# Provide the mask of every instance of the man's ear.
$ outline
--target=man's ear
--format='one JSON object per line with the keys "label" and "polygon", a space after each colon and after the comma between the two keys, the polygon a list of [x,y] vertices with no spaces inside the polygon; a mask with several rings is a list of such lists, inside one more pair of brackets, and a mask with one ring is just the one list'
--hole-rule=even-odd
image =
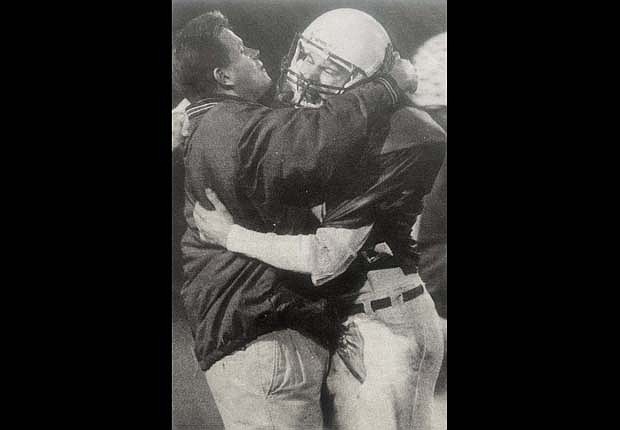
{"label": "man's ear", "polygon": [[214,78],[216,82],[225,87],[232,87],[233,85],[231,78],[227,72],[222,68],[215,68],[213,71],[213,78]]}

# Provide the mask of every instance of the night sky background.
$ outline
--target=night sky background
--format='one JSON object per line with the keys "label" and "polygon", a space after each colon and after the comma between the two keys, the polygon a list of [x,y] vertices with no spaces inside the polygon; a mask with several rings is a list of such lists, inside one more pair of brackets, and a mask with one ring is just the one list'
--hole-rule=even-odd
{"label": "night sky background", "polygon": [[[275,83],[279,75],[279,67],[282,59],[287,53],[295,33],[303,31],[316,17],[329,10],[344,7],[355,8],[369,13],[385,27],[402,57],[411,58],[416,49],[429,38],[447,30],[447,0],[318,0],[314,1],[302,0],[275,1],[261,0],[172,0],[172,37],[189,20],[207,11],[218,9],[228,17],[235,32],[244,39],[247,45],[261,50],[261,59]],[[183,196],[183,180],[182,161],[179,153],[173,153],[173,249],[173,380],[173,429],[223,429],[222,423],[203,374],[198,367],[191,349],[192,341],[178,294],[181,284],[181,273],[179,240],[185,228],[182,212]],[[445,429],[445,412],[447,393],[438,393],[436,429]],[[174,106],[184,97],[172,88],[172,102]]]}

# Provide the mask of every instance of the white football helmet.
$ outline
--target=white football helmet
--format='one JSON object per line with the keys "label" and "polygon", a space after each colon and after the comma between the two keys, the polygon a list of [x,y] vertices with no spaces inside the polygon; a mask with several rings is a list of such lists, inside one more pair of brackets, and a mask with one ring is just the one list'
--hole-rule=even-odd
{"label": "white football helmet", "polygon": [[[281,100],[290,101],[299,106],[319,106],[325,96],[340,94],[346,89],[359,82],[371,78],[376,74],[389,71],[393,60],[393,47],[389,36],[381,24],[369,15],[358,10],[345,8],[327,12],[315,19],[301,34],[297,34],[285,59],[282,64],[278,90]],[[303,63],[311,56],[314,65],[330,63],[330,67],[337,67],[339,72],[345,76],[337,85],[327,84],[328,78],[304,75]]]}

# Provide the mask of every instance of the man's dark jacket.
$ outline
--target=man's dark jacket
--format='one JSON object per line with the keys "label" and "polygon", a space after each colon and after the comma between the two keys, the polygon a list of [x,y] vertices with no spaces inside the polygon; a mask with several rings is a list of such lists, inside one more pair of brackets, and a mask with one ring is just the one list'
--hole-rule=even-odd
{"label": "man's dark jacket", "polygon": [[192,214],[195,201],[211,209],[204,191],[206,187],[213,189],[238,223],[252,230],[279,234],[310,233],[316,229],[317,223],[307,208],[322,201],[325,190],[342,165],[361,157],[375,141],[368,138],[368,129],[384,115],[393,112],[397,99],[393,83],[383,79],[367,83],[329,100],[319,109],[271,108],[230,96],[204,100],[189,107],[190,129],[185,155],[185,216],[188,226],[182,241],[185,282],[181,292],[195,343],[195,354],[202,369],[206,370],[220,358],[244,346],[262,334],[288,327],[320,335],[329,332],[331,320],[326,312],[325,302],[315,296],[308,277],[281,271],[263,263],[200,241]]}
{"label": "man's dark jacket", "polygon": [[[353,293],[366,282],[366,272],[389,267],[401,267],[407,274],[417,270],[418,256],[414,249],[410,235],[412,226],[423,207],[423,197],[430,191],[446,151],[446,136],[444,131],[427,112],[413,107],[402,107],[388,117],[386,122],[377,123],[368,137],[373,143],[366,145],[370,150],[348,168],[341,168],[328,187],[325,197],[327,211],[322,227],[355,228],[373,223],[373,229],[357,258],[353,261],[346,272],[333,281],[326,284],[320,289],[325,296],[334,296]],[[376,245],[383,242],[388,245],[393,254],[393,258],[381,258],[370,264],[368,257],[378,258],[371,252]]]}

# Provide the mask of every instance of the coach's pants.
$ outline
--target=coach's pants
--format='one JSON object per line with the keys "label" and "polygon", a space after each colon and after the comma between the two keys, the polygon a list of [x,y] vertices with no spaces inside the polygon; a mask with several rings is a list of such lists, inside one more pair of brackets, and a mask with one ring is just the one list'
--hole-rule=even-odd
{"label": "coach's pants", "polygon": [[325,380],[329,360],[327,350],[308,338],[293,330],[281,330],[264,335],[247,345],[246,349],[238,351],[217,361],[206,373],[206,378],[225,426],[227,430],[246,429],[323,429],[323,418],[320,405],[321,386]]}
{"label": "coach's pants", "polygon": [[430,430],[435,386],[443,358],[443,340],[441,324],[432,299],[427,291],[407,303],[393,297],[422,283],[417,275],[410,275],[405,282],[379,289],[365,286],[358,301],[365,302],[383,298],[387,295],[392,297],[392,306],[369,314],[362,313],[349,317],[347,323],[354,322],[363,341],[363,358],[366,374],[363,384],[354,377],[338,354],[333,354],[327,381],[327,397],[326,424],[328,428],[359,430]]}

